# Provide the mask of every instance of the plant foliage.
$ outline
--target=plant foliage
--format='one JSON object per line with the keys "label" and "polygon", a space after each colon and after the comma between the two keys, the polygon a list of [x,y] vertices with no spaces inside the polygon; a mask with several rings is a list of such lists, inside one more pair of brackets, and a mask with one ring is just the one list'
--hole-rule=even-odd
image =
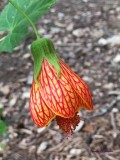
{"label": "plant foliage", "polygon": [[[7,35],[0,39],[0,52],[6,51],[7,52],[12,52],[13,50],[20,42],[28,33],[28,28],[30,24],[29,23],[10,3],[8,3],[6,7],[5,7],[0,15],[0,31],[6,31],[7,33]],[[30,17],[33,22],[36,22],[44,13],[48,11],[51,6],[57,1],[55,0],[12,0]]]}

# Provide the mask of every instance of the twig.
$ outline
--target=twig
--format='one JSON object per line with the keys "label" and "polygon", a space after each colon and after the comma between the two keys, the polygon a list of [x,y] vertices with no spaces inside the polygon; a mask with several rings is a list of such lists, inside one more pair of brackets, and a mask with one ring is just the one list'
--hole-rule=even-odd
{"label": "twig", "polygon": [[120,90],[114,90],[109,92],[108,91],[108,95],[120,95]]}
{"label": "twig", "polygon": [[49,153],[55,151],[59,152],[63,150],[67,145],[68,147],[69,142],[71,145],[72,146],[78,142],[80,140],[79,137],[75,138],[73,142],[72,139],[70,141],[69,139],[64,141],[61,143],[51,148],[47,151]]}
{"label": "twig", "polygon": [[95,157],[99,160],[102,160],[101,156],[97,153],[94,153]]}
{"label": "twig", "polygon": [[111,114],[111,123],[113,127],[113,132],[114,130],[113,134],[113,137],[116,138],[119,133],[120,135],[120,132],[117,128],[115,121],[114,112],[111,112],[110,116]]}
{"label": "twig", "polygon": [[120,95],[119,95],[115,98],[117,99],[112,100],[112,102],[108,105],[107,105],[103,108],[101,108],[99,113],[85,118],[86,119],[88,120],[93,118],[105,115],[105,114],[111,110],[118,101],[120,101]]}
{"label": "twig", "polygon": [[117,159],[107,154],[105,156],[111,160],[115,160]]}
{"label": "twig", "polygon": [[56,46],[65,47],[75,47],[73,46],[77,47],[75,46],[79,47],[80,45],[80,43],[67,43],[57,44],[56,42]]}

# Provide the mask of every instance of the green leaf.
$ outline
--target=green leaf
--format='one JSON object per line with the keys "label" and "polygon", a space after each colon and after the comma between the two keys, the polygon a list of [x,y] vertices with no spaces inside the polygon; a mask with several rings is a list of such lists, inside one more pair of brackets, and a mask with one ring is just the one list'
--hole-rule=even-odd
{"label": "green leaf", "polygon": [[[7,52],[12,52],[13,50],[28,33],[28,28],[30,25],[29,23],[16,9],[9,3],[4,9],[0,15],[0,31],[4,31],[8,32],[8,34],[0,40],[0,52],[6,51]],[[36,22],[44,13],[48,11],[51,6],[57,1],[55,0],[12,0],[30,17],[33,22]]]}
{"label": "green leaf", "polygon": [[0,120],[0,136],[2,136],[7,130],[7,126],[4,121]]}

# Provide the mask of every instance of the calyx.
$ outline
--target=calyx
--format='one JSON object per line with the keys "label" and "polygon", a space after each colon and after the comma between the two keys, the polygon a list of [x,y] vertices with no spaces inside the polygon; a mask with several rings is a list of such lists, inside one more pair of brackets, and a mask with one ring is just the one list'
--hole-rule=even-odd
{"label": "calyx", "polygon": [[37,79],[38,76],[40,72],[42,65],[44,57],[57,71],[58,75],[58,77],[59,77],[61,69],[59,63],[58,56],[57,56],[55,48],[53,43],[50,39],[46,38],[42,38],[38,39],[32,43],[31,47],[31,51],[34,59],[34,79],[36,83],[39,83]]}

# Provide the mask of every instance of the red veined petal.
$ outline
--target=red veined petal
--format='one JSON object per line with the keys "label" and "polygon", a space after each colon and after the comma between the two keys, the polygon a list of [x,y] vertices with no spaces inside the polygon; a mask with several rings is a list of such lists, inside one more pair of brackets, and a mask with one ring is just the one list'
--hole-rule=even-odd
{"label": "red veined petal", "polygon": [[33,82],[31,91],[30,102],[30,107],[31,115],[34,121],[39,127],[43,127],[49,124],[52,119],[55,118],[56,115],[50,110],[44,100],[42,99],[40,91],[40,87],[36,84],[34,83],[36,82]]}
{"label": "red veined petal", "polygon": [[62,71],[64,75],[69,81],[73,87],[74,89],[79,95],[81,99],[80,100],[80,107],[87,108],[85,109],[91,110],[93,109],[92,98],[90,91],[90,90],[85,82],[76,74],[60,59],[60,63],[61,65]]}
{"label": "red veined petal", "polygon": [[78,111],[79,107],[79,97],[72,87],[71,86],[67,80],[63,75],[62,72],[59,81],[57,78],[57,73],[55,69],[45,60],[44,61],[44,65],[43,65],[39,76],[38,79],[39,80],[42,87],[41,88],[41,94],[45,101],[48,105],[48,106],[55,114],[60,116],[63,117],[67,118],[72,117],[75,115],[76,111]]}

